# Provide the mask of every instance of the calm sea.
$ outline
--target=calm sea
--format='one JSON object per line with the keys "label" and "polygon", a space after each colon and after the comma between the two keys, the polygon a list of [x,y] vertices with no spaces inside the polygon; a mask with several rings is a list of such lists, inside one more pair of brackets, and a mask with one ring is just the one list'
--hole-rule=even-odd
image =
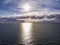
{"label": "calm sea", "polygon": [[60,44],[60,23],[1,23],[0,26],[0,45],[56,45]]}

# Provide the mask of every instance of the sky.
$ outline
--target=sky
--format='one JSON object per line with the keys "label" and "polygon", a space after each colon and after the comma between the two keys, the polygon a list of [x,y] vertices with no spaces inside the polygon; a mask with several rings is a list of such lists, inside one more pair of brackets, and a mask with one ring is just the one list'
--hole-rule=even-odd
{"label": "sky", "polygon": [[[41,13],[40,14],[44,13],[42,14],[48,13],[46,14],[52,13],[56,13],[54,14],[60,13],[60,0],[0,0],[0,15],[6,16],[7,14],[7,16],[14,15],[19,15],[29,13],[27,14],[31,13],[29,14],[34,13],[32,14],[39,13],[37,14]],[[24,7],[23,7],[24,5],[26,9],[30,9],[28,8],[30,5],[31,8],[30,11],[24,11]],[[29,5],[29,6],[25,6],[28,5]]]}

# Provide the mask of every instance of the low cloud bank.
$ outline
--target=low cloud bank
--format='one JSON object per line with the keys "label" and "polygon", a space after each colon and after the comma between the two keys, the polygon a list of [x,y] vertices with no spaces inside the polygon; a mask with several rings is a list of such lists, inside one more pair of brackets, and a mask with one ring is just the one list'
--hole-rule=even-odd
{"label": "low cloud bank", "polygon": [[0,16],[0,23],[11,23],[24,22],[55,22],[60,23],[60,14],[52,14],[48,15],[25,15],[21,16],[23,15],[18,16],[20,15],[10,16]]}

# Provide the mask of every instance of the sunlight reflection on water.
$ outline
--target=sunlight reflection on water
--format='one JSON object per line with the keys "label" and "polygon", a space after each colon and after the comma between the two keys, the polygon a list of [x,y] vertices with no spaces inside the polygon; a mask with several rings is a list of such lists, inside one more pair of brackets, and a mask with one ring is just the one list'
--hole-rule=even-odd
{"label": "sunlight reflection on water", "polygon": [[24,44],[27,45],[28,45],[28,42],[29,44],[31,40],[32,42],[31,36],[32,24],[33,23],[23,23],[21,24],[22,28],[22,32],[23,34],[22,39]]}

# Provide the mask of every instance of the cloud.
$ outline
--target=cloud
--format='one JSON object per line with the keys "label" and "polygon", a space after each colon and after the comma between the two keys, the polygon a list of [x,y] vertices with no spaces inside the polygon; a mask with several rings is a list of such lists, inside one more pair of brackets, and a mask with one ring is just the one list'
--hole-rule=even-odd
{"label": "cloud", "polygon": [[13,1],[14,0],[5,0],[4,3],[5,4],[7,4]]}
{"label": "cloud", "polygon": [[[44,17],[39,19],[38,16],[35,16],[35,19],[31,18],[32,16],[30,16],[30,17],[23,19],[23,17],[26,17],[26,16],[23,16],[22,18],[19,17],[23,15],[18,16],[15,14],[15,16],[12,16],[10,15],[10,16],[0,16],[0,23],[17,23],[17,22],[31,22],[32,21],[32,22],[54,22],[54,23],[60,23],[59,19],[60,20],[59,17],[60,17],[60,14],[53,14],[53,15],[49,15],[49,18],[48,15],[43,16]],[[38,12],[34,12],[35,14],[40,14]],[[31,18],[29,21],[27,21],[28,18]],[[52,16],[54,16],[53,18]],[[40,17],[40,15],[39,16]],[[56,17],[56,18],[55,18]],[[37,19],[36,19],[37,18]],[[57,19],[56,19],[57,18]]]}
{"label": "cloud", "polygon": [[59,11],[60,9],[60,5],[59,0],[25,0],[21,1],[18,5],[17,8],[21,8],[22,6],[20,5],[27,3],[31,4],[32,8],[32,11],[42,11],[46,10],[53,11]]}
{"label": "cloud", "polygon": [[[25,3],[29,3],[31,5],[32,9],[31,12],[33,13],[33,12],[41,12],[41,13],[59,13],[60,12],[60,1],[59,0],[6,0],[4,2],[5,5],[8,5],[5,7],[7,9],[7,12],[14,13],[15,14],[15,13],[23,13],[24,14],[25,12],[22,11],[22,5],[24,5]],[[14,12],[16,12],[14,13]],[[6,11],[6,10],[5,11]]]}

